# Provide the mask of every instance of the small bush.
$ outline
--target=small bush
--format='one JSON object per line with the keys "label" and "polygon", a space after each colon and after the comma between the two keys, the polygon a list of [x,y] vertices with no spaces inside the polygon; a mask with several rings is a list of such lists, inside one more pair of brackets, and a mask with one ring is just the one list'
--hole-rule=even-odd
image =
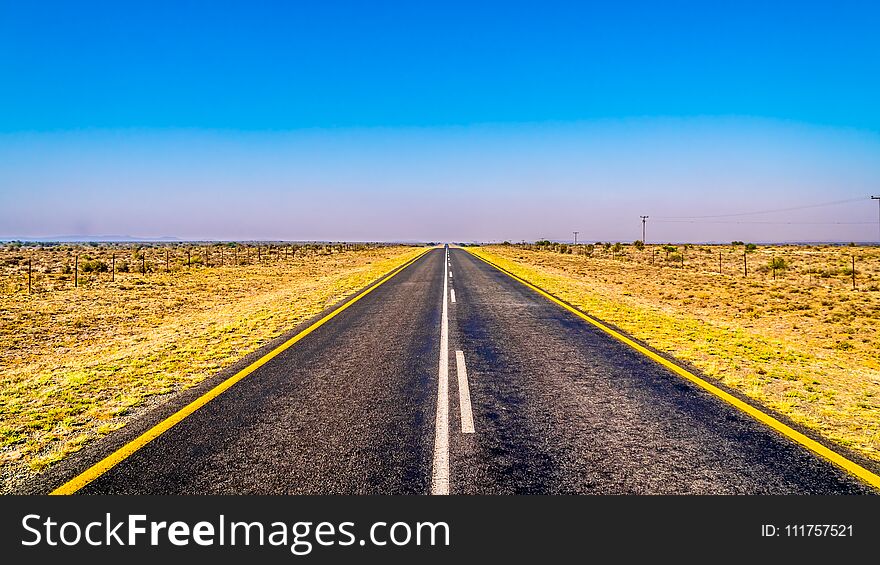
{"label": "small bush", "polygon": [[105,273],[109,271],[109,268],[106,262],[99,260],[88,260],[81,263],[80,268],[83,273],[89,273],[93,272],[100,273]]}

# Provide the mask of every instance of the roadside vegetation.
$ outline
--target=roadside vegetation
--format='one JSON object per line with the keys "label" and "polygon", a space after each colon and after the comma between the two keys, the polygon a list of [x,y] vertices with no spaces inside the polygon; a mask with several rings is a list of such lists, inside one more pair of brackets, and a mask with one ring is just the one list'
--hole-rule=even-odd
{"label": "roadside vegetation", "polygon": [[[123,427],[135,415],[166,396],[187,389],[363,287],[421,251],[417,248],[402,246],[348,245],[269,246],[226,244],[205,246],[35,245],[0,245],[0,473],[6,493],[13,483],[56,462],[89,441]],[[31,289],[28,293],[28,262],[31,270]]]}
{"label": "roadside vegetation", "polygon": [[574,246],[546,241],[535,244],[502,244],[472,249],[475,253],[562,298],[583,311],[615,325],[657,349],[691,364],[706,374],[836,442],[880,463],[880,247],[836,246],[761,246],[739,242],[732,245],[614,245],[600,242]]}

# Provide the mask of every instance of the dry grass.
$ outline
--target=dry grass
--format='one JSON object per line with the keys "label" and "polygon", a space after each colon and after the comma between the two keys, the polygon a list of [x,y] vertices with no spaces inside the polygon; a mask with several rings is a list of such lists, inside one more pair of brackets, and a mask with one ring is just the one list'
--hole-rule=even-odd
{"label": "dry grass", "polygon": [[[748,254],[749,277],[743,277],[743,246],[678,246],[667,263],[665,250],[659,247],[639,250],[627,245],[612,257],[613,250],[594,246],[590,257],[586,246],[566,246],[518,246],[500,245],[475,249],[477,253],[582,309],[619,327],[659,349],[696,366],[700,370],[830,439],[880,462],[880,248],[783,246],[761,247]],[[774,280],[768,266],[774,257],[784,258],[787,266]],[[851,257],[856,256],[857,290],[852,290]],[[719,251],[722,259],[722,274],[718,273]],[[679,256],[683,251],[686,259],[683,268]]]}
{"label": "dry grass", "polygon": [[[186,389],[362,287],[419,252],[418,248],[397,246],[361,247],[357,249],[321,247],[300,248],[294,257],[277,254],[258,263],[253,249],[249,264],[230,266],[231,249],[224,267],[185,266],[186,250],[176,249],[176,262],[170,262],[170,272],[164,272],[164,248],[146,249],[157,273],[117,273],[113,283],[109,273],[85,275],[76,290],[63,267],[75,254],[92,256],[91,260],[108,259],[111,252],[139,265],[133,255],[144,250],[58,246],[42,248],[6,248],[0,252],[4,286],[0,301],[0,463],[5,487],[11,477],[39,471],[92,439],[119,429],[148,398]],[[27,295],[26,259],[41,273],[33,294]],[[240,251],[240,263],[245,263],[245,251]]]}

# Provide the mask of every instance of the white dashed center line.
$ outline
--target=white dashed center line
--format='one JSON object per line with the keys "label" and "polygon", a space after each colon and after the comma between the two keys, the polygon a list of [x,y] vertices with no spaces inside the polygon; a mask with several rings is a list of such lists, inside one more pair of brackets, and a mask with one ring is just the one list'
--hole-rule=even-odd
{"label": "white dashed center line", "polygon": [[450,289],[450,295],[451,301],[452,303],[456,303],[455,293],[454,289]]}
{"label": "white dashed center line", "polygon": [[[451,271],[448,278],[444,275],[444,286],[441,323],[440,354],[438,376],[438,386],[437,407],[435,421],[435,441],[433,462],[431,494],[436,495],[449,495],[449,435],[448,412],[448,322],[448,282],[451,277]],[[444,264],[444,270],[448,272],[448,247]]]}
{"label": "white dashed center line", "polygon": [[456,359],[458,383],[461,421],[461,429],[462,433],[475,433],[468,379],[466,368],[464,355],[462,351],[456,351]]}

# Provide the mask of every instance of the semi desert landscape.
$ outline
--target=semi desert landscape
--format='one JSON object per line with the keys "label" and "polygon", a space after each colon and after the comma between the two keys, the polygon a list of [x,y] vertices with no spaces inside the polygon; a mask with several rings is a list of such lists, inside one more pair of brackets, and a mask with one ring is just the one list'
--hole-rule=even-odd
{"label": "semi desert landscape", "polygon": [[[117,430],[138,413],[168,395],[190,387],[370,283],[420,252],[419,247],[369,244],[29,244],[9,243],[0,247],[0,360],[0,462],[5,490],[22,477],[40,471],[94,439]],[[28,265],[32,285],[28,293]]]}
{"label": "semi desert landscape", "polygon": [[[0,461],[6,486],[39,472],[93,440],[125,426],[127,421],[166,396],[187,389],[417,255],[419,247],[369,244],[250,244],[228,243],[176,244],[24,244],[12,242],[0,249],[3,370],[0,403]],[[735,245],[590,243],[577,245],[540,241],[535,244],[468,246],[470,251],[565,300],[582,311],[616,327],[836,443],[878,463],[880,459],[880,247],[823,245]]]}
{"label": "semi desert landscape", "polygon": [[543,244],[494,245],[476,248],[471,251],[559,297],[579,309],[617,327],[662,352],[693,365],[702,372],[804,426],[876,462],[880,460],[880,247],[839,245],[701,245],[697,244],[631,245],[605,243],[576,245],[539,241]]}

